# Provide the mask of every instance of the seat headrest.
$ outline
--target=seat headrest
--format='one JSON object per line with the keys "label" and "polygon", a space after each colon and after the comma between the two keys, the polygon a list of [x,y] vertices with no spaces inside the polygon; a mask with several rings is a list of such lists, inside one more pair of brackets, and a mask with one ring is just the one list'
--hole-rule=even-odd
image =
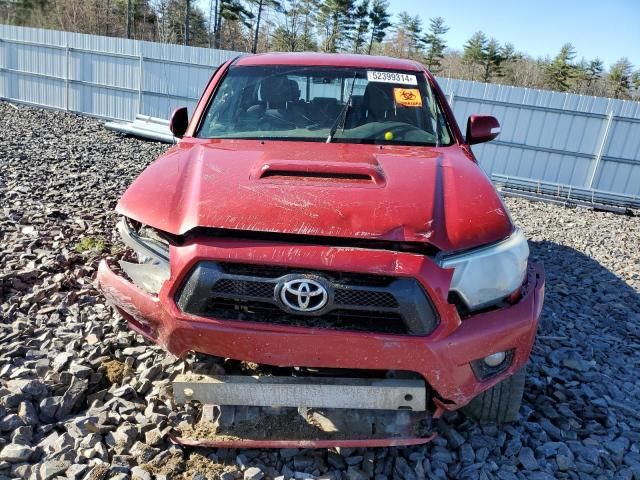
{"label": "seat headrest", "polygon": [[266,78],[261,82],[260,89],[261,99],[267,103],[269,107],[273,108],[285,103],[285,102],[298,100],[300,96],[300,90],[296,81],[289,79],[285,76],[273,76]]}
{"label": "seat headrest", "polygon": [[394,107],[393,86],[392,84],[370,82],[366,87],[363,100],[363,106],[367,113],[367,119],[375,121],[381,121],[385,119],[387,112],[393,111]]}

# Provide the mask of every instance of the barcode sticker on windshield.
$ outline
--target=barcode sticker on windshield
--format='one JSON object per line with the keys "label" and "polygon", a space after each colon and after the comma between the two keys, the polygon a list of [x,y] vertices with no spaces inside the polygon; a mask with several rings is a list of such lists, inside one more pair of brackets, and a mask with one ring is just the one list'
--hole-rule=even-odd
{"label": "barcode sticker on windshield", "polygon": [[392,83],[396,84],[417,85],[417,79],[415,75],[406,74],[397,72],[377,71],[367,71],[367,79],[369,82],[373,82]]}

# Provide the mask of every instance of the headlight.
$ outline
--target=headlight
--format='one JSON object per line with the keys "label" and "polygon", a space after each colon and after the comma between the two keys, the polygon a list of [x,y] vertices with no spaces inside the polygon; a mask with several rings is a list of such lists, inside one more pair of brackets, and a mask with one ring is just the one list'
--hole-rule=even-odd
{"label": "headlight", "polygon": [[443,257],[439,263],[444,268],[455,268],[450,289],[458,294],[470,310],[476,310],[496,303],[516,291],[523,283],[526,273],[529,250],[526,238],[520,230],[516,230],[509,238],[496,244],[476,249],[466,252]]}
{"label": "headlight", "polygon": [[151,293],[156,294],[160,291],[162,284],[170,277],[169,260],[169,243],[165,240],[152,228],[144,226],[136,231],[125,217],[118,223],[117,229],[122,241],[135,252],[138,262],[134,263],[120,260],[119,264],[122,269],[136,285]]}

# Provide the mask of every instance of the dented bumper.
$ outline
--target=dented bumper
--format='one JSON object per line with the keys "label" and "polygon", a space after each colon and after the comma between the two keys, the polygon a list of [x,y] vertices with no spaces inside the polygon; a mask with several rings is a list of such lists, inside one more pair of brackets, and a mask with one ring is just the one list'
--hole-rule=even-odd
{"label": "dented bumper", "polygon": [[[544,274],[541,266],[531,262],[521,297],[514,305],[473,315],[461,320],[454,306],[446,302],[452,272],[440,268],[427,257],[414,254],[377,250],[299,245],[286,245],[257,241],[195,239],[182,247],[171,247],[171,276],[157,296],[146,293],[112,270],[105,260],[99,266],[97,282],[107,298],[128,321],[132,329],[178,356],[183,356],[190,351],[270,365],[352,369],[401,370],[418,373],[438,395],[440,408],[454,410],[468,403],[472,398],[522,367],[528,359],[534,340],[544,295]],[[298,268],[344,271],[417,278],[430,297],[439,317],[439,325],[427,337],[347,331],[199,317],[181,312],[175,301],[177,292],[194,265],[203,260],[279,265],[284,264]],[[510,366],[503,371],[483,380],[477,378],[470,363],[498,351],[510,351]]]}

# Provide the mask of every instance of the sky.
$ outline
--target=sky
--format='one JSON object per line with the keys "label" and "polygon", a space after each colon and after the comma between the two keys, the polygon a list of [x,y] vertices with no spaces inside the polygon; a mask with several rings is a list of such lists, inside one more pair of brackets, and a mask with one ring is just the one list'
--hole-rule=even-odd
{"label": "sky", "polygon": [[[396,15],[403,10],[421,17],[426,28],[430,17],[442,16],[450,29],[445,36],[448,47],[462,49],[463,45],[474,32],[481,30],[501,43],[512,42],[518,50],[535,58],[556,55],[564,43],[571,42],[577,50],[577,61],[583,57],[588,60],[598,57],[609,66],[621,57],[626,56],[636,68],[640,68],[640,0],[400,0],[389,0],[390,11]],[[207,11],[208,0],[198,0],[198,4]]]}
{"label": "sky", "polygon": [[636,68],[640,68],[640,0],[445,0],[389,0],[390,8],[393,13],[404,11],[419,15],[426,26],[430,17],[442,16],[450,29],[445,36],[448,45],[459,50],[474,32],[481,30],[501,43],[512,42],[518,50],[535,58],[556,55],[564,43],[571,42],[577,50],[577,61],[584,56],[587,60],[599,57],[609,66],[621,57],[626,56]]}

